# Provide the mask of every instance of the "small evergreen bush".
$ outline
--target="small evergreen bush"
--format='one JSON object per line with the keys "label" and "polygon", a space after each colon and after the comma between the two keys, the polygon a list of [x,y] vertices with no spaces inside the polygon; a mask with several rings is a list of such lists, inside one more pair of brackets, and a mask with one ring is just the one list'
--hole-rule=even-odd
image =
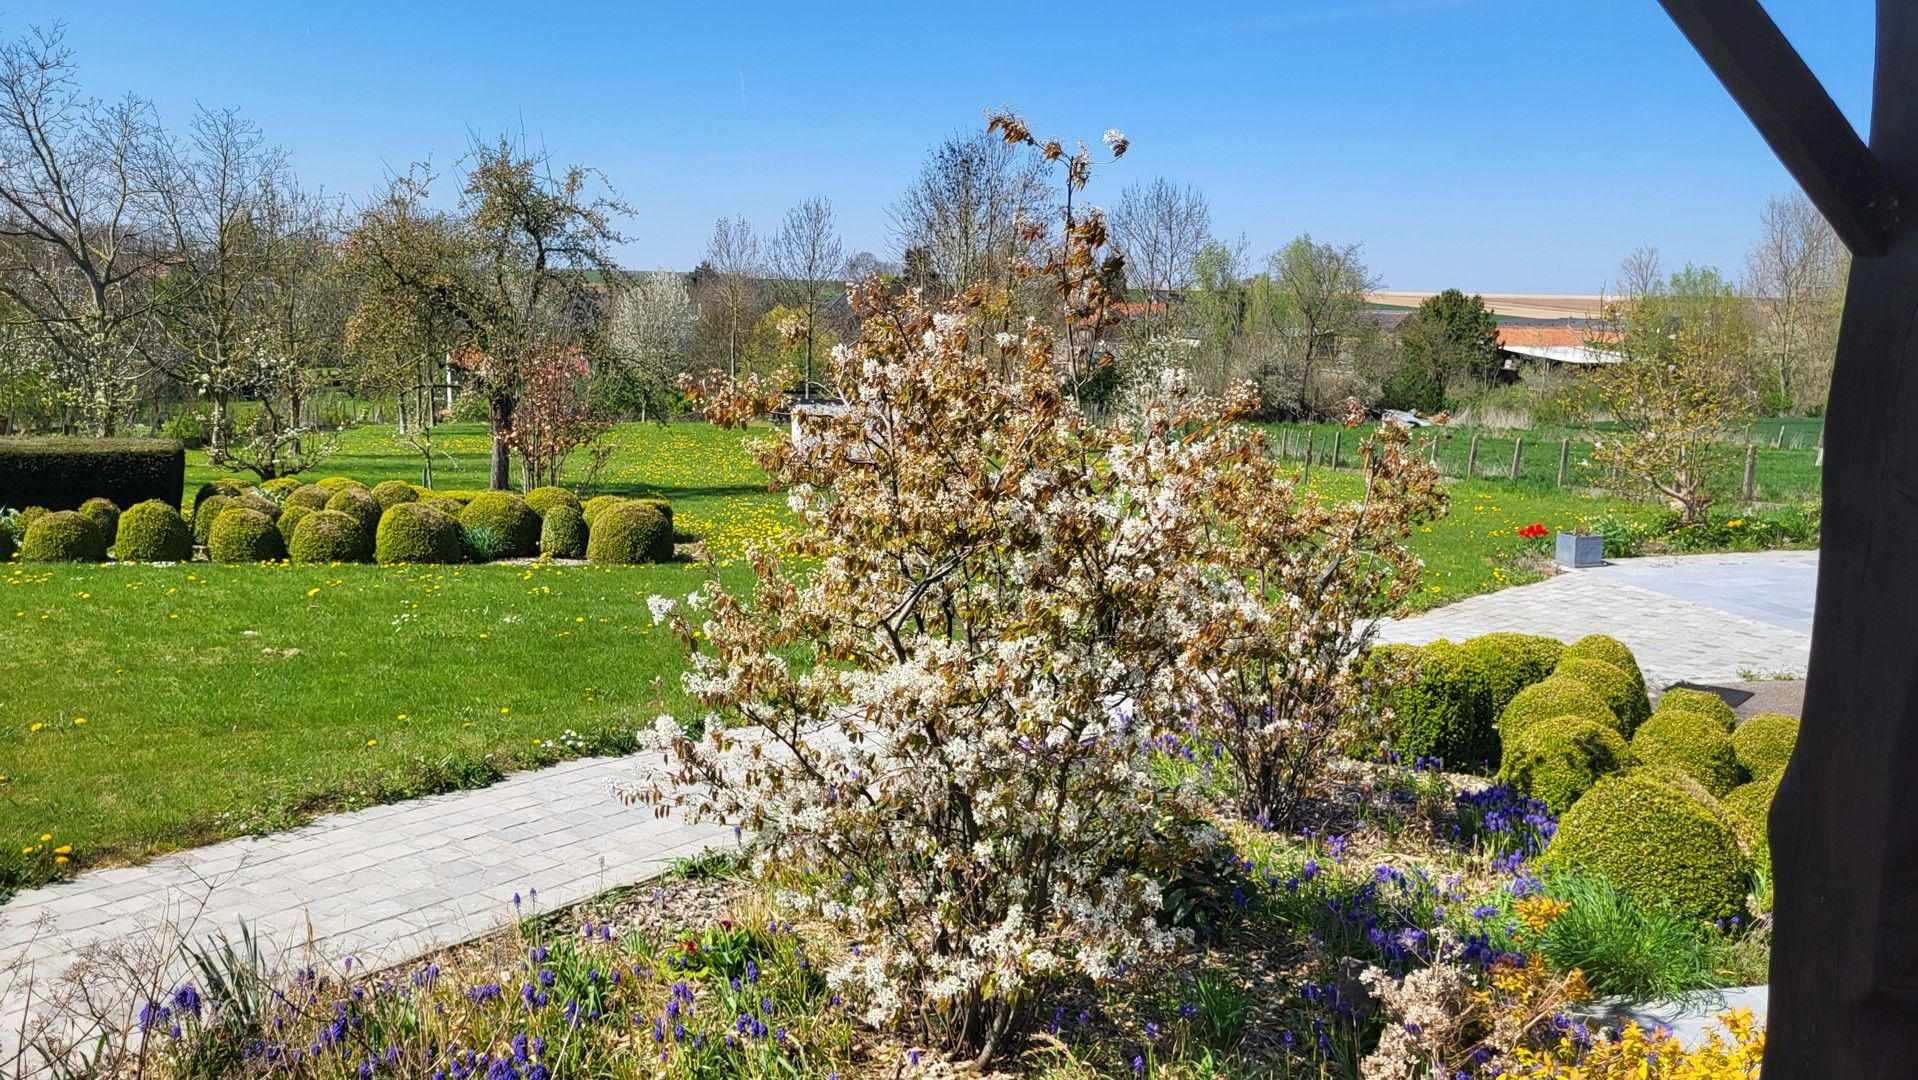
{"label": "small evergreen bush", "polygon": [[1717,720],[1729,734],[1737,725],[1738,719],[1732,706],[1718,695],[1709,691],[1685,687],[1676,687],[1667,690],[1662,694],[1654,711],[1679,710],[1705,715]]}
{"label": "small evergreen bush", "polygon": [[547,509],[542,520],[540,548],[541,554],[551,558],[581,558],[585,555],[587,531],[579,509],[561,504],[555,504]]}
{"label": "small evergreen bush", "polygon": [[1755,779],[1732,790],[1722,800],[1723,808],[1735,819],[1754,850],[1768,843],[1768,822],[1770,810],[1777,792],[1782,773],[1776,773],[1766,778]]}
{"label": "small evergreen bush", "polygon": [[314,483],[331,493],[347,487],[356,487],[364,489],[366,485],[359,481],[349,477],[335,475],[322,478]]}
{"label": "small evergreen bush", "polygon": [[384,512],[401,503],[409,503],[418,501],[420,496],[413,486],[405,482],[396,480],[389,480],[378,483],[371,489],[371,493]]}
{"label": "small evergreen bush", "polygon": [[202,484],[196,491],[193,505],[196,512],[199,506],[207,499],[216,495],[221,495],[236,498],[246,493],[248,487],[240,481],[228,478],[211,481]]}
{"label": "small evergreen bush", "polygon": [[1519,691],[1546,678],[1558,664],[1564,645],[1552,637],[1506,632],[1494,632],[1469,639],[1461,645],[1475,660],[1482,672],[1491,697],[1491,710],[1495,717]]}
{"label": "small evergreen bush", "polygon": [[288,548],[292,561],[299,564],[324,564],[365,561],[371,556],[372,538],[353,515],[329,509],[310,512],[298,521]]}
{"label": "small evergreen bush", "polygon": [[655,561],[663,539],[670,545],[670,528],[663,517],[654,507],[635,501],[626,501],[602,509],[589,531],[586,554],[589,561],[602,564],[627,565]]}
{"label": "small evergreen bush", "polygon": [[1555,837],[1541,860],[1546,869],[1602,876],[1620,891],[1651,907],[1668,906],[1681,915],[1709,921],[1742,913],[1746,891],[1745,863],[1736,835],[1714,809],[1641,769],[1600,778],[1560,819]]}
{"label": "small evergreen bush", "polygon": [[293,535],[299,522],[305,517],[322,509],[303,504],[295,504],[290,502],[283,509],[281,515],[276,521],[276,527],[281,534],[283,543],[290,551]]}
{"label": "small evergreen bush", "polygon": [[1561,655],[1561,661],[1568,659],[1597,659],[1613,665],[1630,676],[1641,695],[1646,694],[1646,684],[1643,676],[1630,649],[1618,640],[1607,635],[1593,634],[1582,638],[1565,647]]}
{"label": "small evergreen bush", "polygon": [[420,501],[423,505],[428,505],[457,520],[458,516],[464,510],[465,504],[458,500],[435,493],[423,495]]}
{"label": "small evergreen bush", "polygon": [[1575,679],[1585,684],[1601,697],[1621,722],[1621,732],[1629,737],[1650,714],[1650,706],[1645,694],[1628,672],[1608,662],[1591,658],[1567,656],[1561,660],[1554,674]]}
{"label": "small evergreen bush", "polygon": [[208,556],[214,562],[224,564],[249,564],[285,558],[285,545],[272,517],[257,510],[235,505],[227,508],[213,524],[207,543]]}
{"label": "small evergreen bush", "polygon": [[1795,748],[1800,726],[1798,719],[1783,714],[1768,713],[1755,715],[1742,722],[1730,738],[1738,763],[1755,779],[1774,778],[1782,772]]}
{"label": "small evergreen bush", "polygon": [[453,518],[430,506],[414,501],[395,503],[382,516],[376,533],[375,558],[382,565],[401,563],[422,564],[458,563],[464,554],[459,526]]}
{"label": "small evergreen bush", "polygon": [[129,563],[182,562],[192,559],[193,539],[191,526],[173,504],[153,498],[136,504],[120,515],[113,551],[117,561]]}
{"label": "small evergreen bush", "polygon": [[282,476],[260,482],[258,489],[283,506],[291,493],[302,487],[304,482],[296,477]]}
{"label": "small evergreen bush", "polygon": [[324,509],[332,494],[331,490],[316,484],[307,484],[297,488],[286,497],[285,507],[301,506],[311,510]]}
{"label": "small evergreen bush", "polygon": [[502,553],[496,558],[519,558],[537,555],[539,548],[540,520],[523,499],[509,492],[493,491],[480,494],[471,500],[458,517],[462,528],[485,527],[498,536]]}
{"label": "small evergreen bush", "polygon": [[582,504],[582,518],[590,530],[600,512],[614,505],[628,500],[624,497],[613,495],[601,495],[585,500]]}
{"label": "small evergreen bush", "polygon": [[196,544],[204,545],[215,521],[224,510],[236,503],[236,496],[216,492],[196,503],[193,519],[193,535]]}
{"label": "small evergreen bush", "polygon": [[1501,739],[1508,742],[1520,737],[1528,725],[1536,721],[1566,715],[1581,715],[1600,722],[1625,735],[1622,725],[1607,703],[1583,682],[1563,675],[1554,675],[1519,692],[1499,715],[1499,730]]}
{"label": "small evergreen bush", "polygon": [[582,510],[582,504],[576,495],[567,489],[555,486],[544,486],[533,489],[525,497],[526,505],[543,518],[554,506],[566,506],[578,513]]}
{"label": "small evergreen bush", "polygon": [[1498,776],[1522,792],[1542,801],[1556,814],[1563,814],[1602,777],[1637,764],[1637,758],[1622,736],[1608,725],[1591,718],[1574,714],[1543,719],[1528,725],[1521,736],[1506,745]]}
{"label": "small evergreen bush", "polygon": [[276,520],[283,510],[283,506],[259,490],[253,489],[245,493],[236,500],[235,505],[261,513]]}
{"label": "small evergreen bush", "polygon": [[370,540],[377,528],[383,509],[368,489],[358,486],[341,486],[335,490],[325,506],[327,510],[346,514],[353,517]]}
{"label": "small evergreen bush", "polygon": [[1731,740],[1710,716],[1678,710],[1663,710],[1642,725],[1632,738],[1632,748],[1639,758],[1648,765],[1669,765],[1681,770],[1694,779],[1714,797],[1722,797],[1744,780],[1743,772],[1736,759]]}
{"label": "small evergreen bush", "polygon": [[106,558],[107,538],[93,519],[76,511],[52,511],[36,516],[26,528],[20,555],[23,560],[33,562],[104,562]]}
{"label": "small evergreen bush", "polygon": [[1442,639],[1421,647],[1390,647],[1375,652],[1379,662],[1407,664],[1412,677],[1392,695],[1394,747],[1411,758],[1436,757],[1454,771],[1486,772],[1499,757],[1500,746],[1489,686],[1484,671],[1472,651]]}
{"label": "small evergreen bush", "polygon": [[92,520],[103,537],[111,538],[116,536],[121,512],[119,507],[109,499],[98,497],[86,499],[78,508],[78,512]]}

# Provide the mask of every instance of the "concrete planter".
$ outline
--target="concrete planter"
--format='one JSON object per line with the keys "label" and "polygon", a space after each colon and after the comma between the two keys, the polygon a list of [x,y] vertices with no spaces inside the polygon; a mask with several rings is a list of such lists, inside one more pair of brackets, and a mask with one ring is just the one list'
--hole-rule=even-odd
{"label": "concrete planter", "polygon": [[1556,536],[1555,560],[1559,565],[1571,568],[1585,568],[1601,566],[1604,562],[1604,537],[1599,534],[1580,534],[1559,532]]}

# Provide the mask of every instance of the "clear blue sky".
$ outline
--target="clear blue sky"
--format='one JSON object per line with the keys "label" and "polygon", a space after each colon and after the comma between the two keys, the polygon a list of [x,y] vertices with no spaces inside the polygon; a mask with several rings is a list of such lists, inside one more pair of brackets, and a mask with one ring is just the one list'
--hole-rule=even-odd
{"label": "clear blue sky", "polygon": [[[197,103],[241,107],[287,150],[305,180],[358,198],[424,155],[451,167],[474,136],[520,133],[561,160],[596,166],[636,208],[625,258],[633,266],[690,267],[716,217],[739,213],[768,228],[793,201],[820,194],[834,201],[850,249],[891,254],[885,211],[933,143],[1004,102],[1027,115],[1038,132],[1091,141],[1114,125],[1133,138],[1133,153],[1094,184],[1093,201],[1112,203],[1125,183],[1163,173],[1207,192],[1218,231],[1245,234],[1256,257],[1303,230],[1321,239],[1363,243],[1369,263],[1391,288],[1529,292],[1596,292],[1631,247],[1654,243],[1668,259],[1739,267],[1766,196],[1788,190],[1789,179],[1653,0],[1279,0],[1241,4],[726,3],[514,4],[174,3],[12,4],[0,19],[5,32],[64,18],[87,86],[103,96],[133,90],[154,100],[170,123],[184,123]],[[1873,5],[1866,0],[1771,0],[1767,5],[1857,125],[1868,113]]]}

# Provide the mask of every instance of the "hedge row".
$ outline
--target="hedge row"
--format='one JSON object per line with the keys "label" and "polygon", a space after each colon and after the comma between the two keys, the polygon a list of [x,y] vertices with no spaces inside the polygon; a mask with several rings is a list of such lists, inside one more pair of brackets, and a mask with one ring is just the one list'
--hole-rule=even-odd
{"label": "hedge row", "polygon": [[53,510],[77,510],[88,498],[97,497],[123,507],[154,498],[177,506],[184,483],[185,457],[183,444],[172,440],[121,440],[60,437],[0,437],[0,506],[19,508],[38,506]]}

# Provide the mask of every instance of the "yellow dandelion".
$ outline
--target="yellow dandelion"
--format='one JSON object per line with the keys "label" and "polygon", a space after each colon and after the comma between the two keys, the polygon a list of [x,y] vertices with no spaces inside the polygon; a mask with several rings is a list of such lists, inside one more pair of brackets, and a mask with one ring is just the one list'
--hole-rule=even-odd
{"label": "yellow dandelion", "polygon": [[82,726],[88,723],[87,719],[84,717],[75,717],[73,720],[73,724],[77,726]]}
{"label": "yellow dandelion", "polygon": [[53,839],[52,834],[48,833],[44,833],[40,835],[39,840],[42,843],[50,842]]}
{"label": "yellow dandelion", "polygon": [[505,715],[510,713],[510,707],[506,707],[502,706],[499,711],[501,715]]}
{"label": "yellow dandelion", "polygon": [[56,855],[67,855],[72,853],[73,849],[71,844],[66,844],[54,849]]}
{"label": "yellow dandelion", "polygon": [[68,856],[60,855],[54,859],[56,864],[65,864],[69,862]]}
{"label": "yellow dandelion", "polygon": [[368,747],[374,747],[378,745],[378,739],[368,739],[365,744]]}
{"label": "yellow dandelion", "polygon": [[40,722],[34,722],[29,727],[29,732],[38,732],[44,727],[44,723]]}
{"label": "yellow dandelion", "polygon": [[321,591],[319,587],[313,587],[308,590],[306,595],[309,597],[316,597]]}
{"label": "yellow dandelion", "polygon": [[408,714],[402,713],[397,715],[397,721],[404,722],[409,719]]}

